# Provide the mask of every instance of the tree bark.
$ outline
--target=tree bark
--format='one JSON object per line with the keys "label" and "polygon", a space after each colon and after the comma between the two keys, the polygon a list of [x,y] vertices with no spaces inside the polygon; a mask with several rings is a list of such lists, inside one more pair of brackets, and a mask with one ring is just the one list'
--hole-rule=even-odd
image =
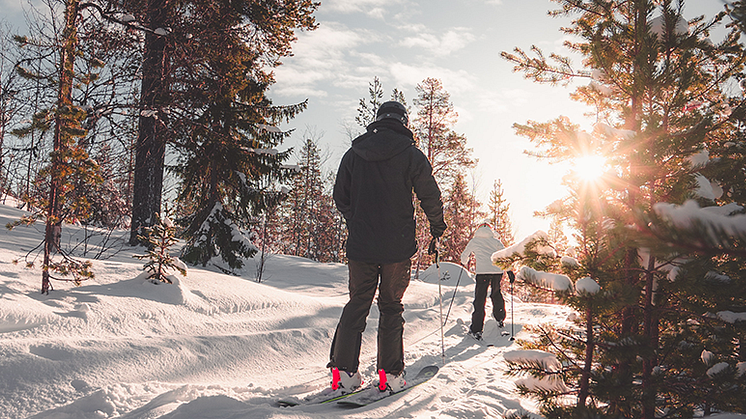
{"label": "tree bark", "polygon": [[[162,111],[168,100],[168,85],[166,79],[168,67],[167,37],[150,33],[146,33],[144,58],[142,68],[141,110],[135,156],[132,214],[130,245],[139,245],[138,235],[142,234],[145,227],[152,227],[156,221],[156,214],[160,212],[167,133],[165,115]],[[167,0],[149,0],[147,12],[149,19],[148,26],[154,30],[167,27],[169,5]]]}
{"label": "tree bark", "polygon": [[580,381],[580,388],[577,405],[578,408],[585,408],[587,403],[587,399],[590,393],[590,378],[592,370],[594,347],[595,349],[595,340],[593,328],[593,309],[589,303],[586,315],[586,346],[584,362],[584,366]]}

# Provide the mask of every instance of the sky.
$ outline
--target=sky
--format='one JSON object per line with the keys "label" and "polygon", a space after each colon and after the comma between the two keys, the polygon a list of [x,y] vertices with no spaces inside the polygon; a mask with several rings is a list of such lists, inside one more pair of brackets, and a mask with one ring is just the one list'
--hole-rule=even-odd
{"label": "sky", "polygon": [[[319,27],[316,31],[300,33],[293,47],[294,56],[283,60],[283,65],[275,70],[277,82],[270,94],[275,103],[294,103],[309,99],[308,109],[282,129],[296,129],[287,146],[297,146],[304,135],[314,135],[329,155],[327,169],[335,172],[339,161],[351,142],[346,126],[353,126],[359,99],[368,97],[368,86],[376,76],[381,80],[387,99],[393,87],[403,91],[410,106],[415,96],[415,86],[427,77],[440,78],[459,116],[455,131],[464,135],[478,162],[477,168],[470,173],[471,184],[484,204],[495,180],[501,180],[510,209],[517,240],[549,227],[549,220],[536,218],[532,215],[566,194],[560,180],[570,166],[554,166],[523,154],[531,146],[528,139],[516,135],[512,125],[532,120],[543,122],[565,115],[585,129],[591,129],[590,121],[582,115],[590,109],[569,99],[572,87],[540,85],[525,79],[521,73],[514,73],[512,64],[500,57],[500,53],[518,47],[527,50],[534,44],[547,53],[555,52],[567,55],[562,43],[565,39],[559,28],[569,23],[568,19],[547,16],[547,11],[558,9],[558,4],[547,0],[468,0],[456,2],[449,0],[323,0],[316,14]],[[683,15],[688,19],[701,15],[711,17],[724,6],[720,0],[686,1]]]}
{"label": "sky", "polygon": [[[495,180],[501,180],[510,209],[517,240],[549,227],[549,221],[532,216],[566,194],[560,180],[570,167],[552,165],[523,154],[532,147],[528,140],[515,134],[512,124],[530,121],[544,122],[565,115],[584,129],[591,129],[591,121],[582,115],[590,109],[570,100],[571,87],[540,85],[525,79],[521,73],[514,73],[512,64],[500,57],[500,53],[518,47],[527,50],[534,44],[547,53],[555,52],[566,55],[562,44],[565,39],[559,28],[570,23],[567,18],[548,17],[547,11],[557,9],[559,4],[546,0],[323,0],[315,15],[319,26],[315,31],[301,32],[293,46],[294,56],[283,58],[283,64],[275,70],[276,82],[269,95],[275,104],[290,104],[308,100],[308,109],[289,123],[281,125],[282,130],[295,130],[283,146],[298,149],[308,135],[317,140],[324,153],[326,171],[336,172],[340,159],[350,144],[349,126],[362,131],[354,122],[359,99],[368,97],[368,88],[375,76],[381,80],[387,98],[394,87],[403,91],[410,106],[415,96],[415,86],[427,77],[440,78],[458,114],[455,131],[465,136],[479,164],[470,173],[470,184],[484,204]],[[701,15],[710,17],[723,8],[722,0],[691,0],[685,3],[684,16],[688,19]],[[24,0],[0,0],[0,9],[8,22],[19,26],[23,21]]]}

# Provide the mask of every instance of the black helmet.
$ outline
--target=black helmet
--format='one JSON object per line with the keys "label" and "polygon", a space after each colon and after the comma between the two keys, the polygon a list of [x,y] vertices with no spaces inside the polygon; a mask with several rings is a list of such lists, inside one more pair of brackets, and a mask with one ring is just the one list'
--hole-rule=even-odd
{"label": "black helmet", "polygon": [[401,122],[404,126],[408,126],[408,113],[406,107],[400,103],[396,101],[387,101],[382,104],[379,108],[376,115],[376,122],[386,118],[390,118],[395,119]]}

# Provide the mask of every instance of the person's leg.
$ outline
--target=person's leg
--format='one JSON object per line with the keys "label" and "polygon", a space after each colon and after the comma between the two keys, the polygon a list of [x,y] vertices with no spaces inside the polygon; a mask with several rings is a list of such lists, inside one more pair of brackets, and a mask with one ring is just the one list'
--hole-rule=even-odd
{"label": "person's leg", "polygon": [[378,306],[380,313],[378,333],[378,357],[377,361],[378,369],[397,376],[404,369],[403,332],[404,319],[402,314],[404,309],[401,301],[410,281],[411,260],[407,260],[392,264],[385,264],[381,266],[381,282],[379,288]]}
{"label": "person's leg", "polygon": [[348,261],[350,299],[344,308],[335,333],[330,353],[330,361],[328,367],[336,367],[342,371],[355,372],[358,368],[362,334],[365,329],[367,317],[373,300],[378,282],[379,273],[377,264],[353,261]]}
{"label": "person's leg", "polygon": [[475,291],[475,298],[473,303],[474,309],[472,316],[472,322],[470,328],[471,332],[482,332],[484,324],[485,310],[486,301],[489,282],[483,274],[477,274],[475,280],[476,280]]}
{"label": "person's leg", "polygon": [[489,279],[491,286],[491,292],[490,297],[492,302],[493,310],[493,316],[499,323],[503,322],[506,316],[505,303],[504,299],[502,295],[500,286],[501,282],[502,274],[490,274]]}

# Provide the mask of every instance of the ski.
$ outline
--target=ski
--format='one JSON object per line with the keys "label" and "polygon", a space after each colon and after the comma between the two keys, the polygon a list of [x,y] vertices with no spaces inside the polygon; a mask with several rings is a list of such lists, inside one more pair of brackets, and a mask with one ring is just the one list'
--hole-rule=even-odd
{"label": "ski", "polygon": [[406,386],[401,390],[397,392],[382,392],[375,386],[369,387],[358,393],[337,401],[337,405],[353,408],[362,407],[386,398],[409,390],[417,386],[426,382],[437,374],[439,367],[433,365],[422,368],[415,377],[407,380]]}
{"label": "ski", "polygon": [[321,392],[313,394],[301,399],[295,397],[283,398],[276,401],[276,405],[280,407],[292,407],[302,405],[311,405],[331,403],[359,393],[369,388],[369,386],[362,386],[354,391],[349,393],[341,394],[328,388],[321,391]]}

